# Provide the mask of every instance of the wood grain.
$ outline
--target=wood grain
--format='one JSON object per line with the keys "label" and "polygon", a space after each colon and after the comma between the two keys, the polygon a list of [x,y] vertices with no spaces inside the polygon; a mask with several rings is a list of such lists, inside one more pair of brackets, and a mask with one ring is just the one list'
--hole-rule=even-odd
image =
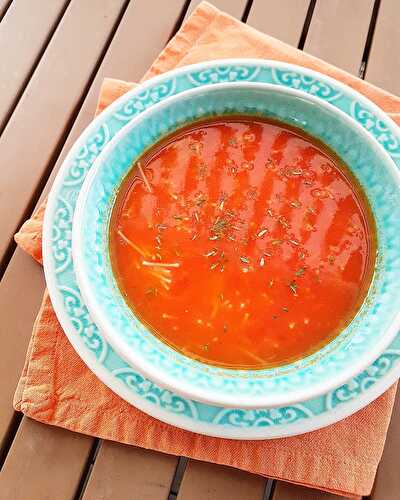
{"label": "wood grain", "polygon": [[71,500],[79,484],[81,472],[87,459],[93,439],[66,430],[45,425],[24,417],[12,446],[6,459],[0,477],[0,486],[1,498],[9,500]]}
{"label": "wood grain", "polygon": [[300,486],[290,483],[279,481],[276,485],[272,499],[273,500],[343,500],[344,497],[314,489],[304,487]]}
{"label": "wood grain", "polygon": [[285,42],[291,45],[298,46],[303,28],[310,1],[311,0],[254,0],[247,22],[251,26],[267,34]]}
{"label": "wood grain", "polygon": [[376,85],[381,87],[386,90],[395,94],[400,94],[400,66],[399,62],[400,46],[400,31],[399,27],[400,13],[400,0],[381,0],[380,7],[366,71],[365,79]]}
{"label": "wood grain", "polygon": [[128,81],[139,81],[168,41],[172,34],[185,5],[185,0],[168,0],[168,2],[161,2],[157,0],[135,0],[131,2],[115,36],[101,69],[96,78],[97,85],[94,89],[96,100],[98,94],[99,86],[105,76],[122,79]]}
{"label": "wood grain", "polygon": [[398,500],[400,493],[400,477],[398,464],[398,460],[400,449],[400,389],[398,389],[396,396],[391,422],[389,427],[382,459],[378,469],[373,491],[371,496],[371,500]]}
{"label": "wood grain", "polygon": [[167,500],[177,463],[177,457],[108,441],[104,441],[101,446],[99,454],[94,465],[92,473],[83,496],[83,500],[130,500],[134,498],[142,500]]}
{"label": "wood grain", "polygon": [[360,68],[374,3],[374,0],[333,0],[326,1],[317,0],[304,47],[304,51],[308,52],[353,74],[358,75]]}
{"label": "wood grain", "polygon": [[[247,0],[212,0],[212,5],[213,5],[222,11],[229,14],[234,17],[241,19],[245,11]],[[202,0],[192,0],[188,8],[187,12],[185,16],[185,20],[187,19],[196,7],[200,4]]]}
{"label": "wood grain", "polygon": [[2,347],[2,363],[0,363],[0,385],[1,389],[0,398],[0,446],[4,443],[14,412],[12,404],[14,394],[25,359],[25,355],[31,335],[33,323],[40,305],[44,288],[44,282],[43,271],[40,265],[34,262],[32,258],[18,248],[0,284],[0,317],[2,318],[0,326],[0,340]]}
{"label": "wood grain", "polygon": [[29,207],[31,200],[57,149],[64,136],[66,128],[76,109],[105,46],[116,21],[124,4],[124,0],[103,0],[101,9],[93,8],[93,3],[89,1],[72,0],[43,57],[10,119],[0,139],[0,165],[3,185],[7,186],[0,198],[0,259],[4,256],[13,235]]}
{"label": "wood grain", "polygon": [[37,62],[63,11],[69,0],[54,0],[46,3],[39,9],[37,3],[30,0],[15,0],[11,5],[4,20],[0,25],[0,51],[1,55],[0,74],[0,134],[9,115]]}
{"label": "wood grain", "polygon": [[267,480],[266,478],[248,473],[232,468],[193,460],[189,460],[178,494],[177,500],[220,500],[224,499],[235,500],[262,500]]}
{"label": "wood grain", "polygon": [[[120,23],[107,52],[96,74],[81,108],[55,164],[39,199],[39,204],[48,195],[57,173],[66,155],[83,130],[93,119],[102,82],[107,77],[117,78],[132,82],[139,81],[156,57],[166,44],[184,7],[184,0],[169,0],[168,4],[164,3],[159,4],[157,0],[136,0],[130,3]],[[159,27],[155,16],[147,17],[157,8],[163,20],[163,25]],[[142,47],[138,55],[135,51],[135,47]]]}

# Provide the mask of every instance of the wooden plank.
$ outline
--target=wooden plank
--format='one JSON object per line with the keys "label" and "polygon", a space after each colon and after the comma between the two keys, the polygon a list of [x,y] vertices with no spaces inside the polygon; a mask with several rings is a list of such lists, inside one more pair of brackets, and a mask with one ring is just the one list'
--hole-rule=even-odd
{"label": "wooden plank", "polygon": [[14,411],[12,405],[13,396],[24,363],[26,350],[30,339],[33,323],[42,299],[44,287],[44,278],[41,266],[34,262],[32,258],[20,250],[17,250],[0,284],[0,315],[2,319],[0,329],[0,335],[2,347],[2,355],[3,361],[0,365],[1,392],[0,397],[0,446],[4,442]]}
{"label": "wooden plank", "polygon": [[371,496],[371,500],[398,500],[400,489],[400,478],[398,464],[398,459],[400,451],[400,387],[397,392],[392,416],[387,435],[386,442],[381,462],[378,469],[373,491]]}
{"label": "wooden plank", "polygon": [[358,74],[359,72],[373,8],[374,0],[339,0],[330,0],[329,2],[317,0],[309,28],[304,48],[305,51],[339,67],[353,74]]}
{"label": "wooden plank", "polygon": [[124,5],[124,0],[103,0],[101,9],[93,7],[93,2],[88,1],[72,0],[43,57],[0,138],[0,167],[2,184],[7,186],[7,190],[3,190],[0,199],[0,260],[4,256],[14,233],[29,207],[30,202],[64,135],[67,127],[83,94],[115,24]]}
{"label": "wooden plank", "polygon": [[247,23],[257,29],[291,45],[298,46],[309,6],[311,0],[254,0],[253,4],[251,8]]}
{"label": "wooden plank", "polygon": [[278,481],[276,485],[273,495],[272,500],[343,500],[344,497],[329,493],[318,490],[313,489],[300,486],[289,483]]}
{"label": "wooden plank", "polygon": [[[245,11],[247,0],[212,0],[212,4],[216,7],[222,11],[227,13],[236,18],[241,19]],[[191,0],[189,7],[185,16],[185,20],[187,19],[196,7],[200,4],[202,0]]]}
{"label": "wooden plank", "polygon": [[15,0],[11,5],[6,16],[0,26],[0,51],[1,55],[0,76],[0,134],[9,115],[40,56],[44,46],[45,46],[66,6],[68,0],[54,0],[46,3],[39,9],[37,3],[30,0]]}
{"label": "wooden plank", "polygon": [[397,0],[381,0],[378,16],[366,70],[365,79],[376,85],[381,87],[388,91],[396,94],[400,94],[400,72],[399,68],[400,40],[400,31],[399,27],[400,11],[400,2]]}
{"label": "wooden plank", "polygon": [[267,480],[268,479],[232,468],[193,460],[189,460],[177,498],[177,500],[219,500],[223,499],[236,500],[262,500]]}
{"label": "wooden plank", "polygon": [[101,446],[99,454],[96,460],[82,500],[128,500],[135,498],[142,500],[167,500],[177,463],[177,457],[135,447],[108,441],[104,441]]}
{"label": "wooden plank", "polygon": [[78,486],[81,474],[89,454],[92,442],[91,438],[58,428],[48,426],[24,417],[17,434],[17,438],[12,446],[3,467],[0,477],[0,486],[1,498],[12,500],[48,500],[52,499],[63,500],[71,500]]}
{"label": "wooden plank", "polygon": [[[85,99],[76,119],[42,193],[39,199],[39,204],[48,195],[57,173],[66,155],[81,133],[93,119],[101,85],[105,77],[112,77],[131,82],[139,81],[168,41],[185,4],[185,0],[170,0],[166,3],[158,3],[158,0],[134,0],[128,7]],[[160,15],[147,17],[156,9]],[[137,47],[141,47],[139,53],[133,51]],[[159,25],[159,18],[163,18],[163,23]]]}
{"label": "wooden plank", "polygon": [[172,35],[177,22],[181,15],[185,5],[185,0],[168,0],[168,2],[159,2],[159,0],[134,0],[129,5],[99,72],[95,81],[95,85],[91,90],[96,99],[101,83],[106,76],[129,81],[139,81],[149,67],[159,54]]}

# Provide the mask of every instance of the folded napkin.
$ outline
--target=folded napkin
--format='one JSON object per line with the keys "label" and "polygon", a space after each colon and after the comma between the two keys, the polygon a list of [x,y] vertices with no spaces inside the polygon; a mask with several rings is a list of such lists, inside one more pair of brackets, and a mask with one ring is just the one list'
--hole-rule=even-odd
{"label": "folded napkin", "polygon": [[[14,399],[15,408],[40,421],[90,435],[169,453],[232,466],[255,473],[349,496],[369,495],[377,468],[382,453],[396,389],[395,385],[370,405],[348,418],[327,428],[291,438],[247,442],[213,438],[191,433],[160,422],[129,405],[99,381],[84,364],[69,343],[58,322],[46,291],[34,328],[25,365]],[[202,3],[170,42],[146,74],[147,78],[179,66],[216,58],[239,57],[256,57],[288,61],[318,70],[342,81],[366,95],[400,123],[400,99],[385,92],[326,63],[259,32],[223,13],[207,3]],[[15,236],[17,244],[41,262],[41,236],[44,204]],[[101,111],[115,99],[131,88],[133,84],[107,79],[102,86],[97,112]]]}

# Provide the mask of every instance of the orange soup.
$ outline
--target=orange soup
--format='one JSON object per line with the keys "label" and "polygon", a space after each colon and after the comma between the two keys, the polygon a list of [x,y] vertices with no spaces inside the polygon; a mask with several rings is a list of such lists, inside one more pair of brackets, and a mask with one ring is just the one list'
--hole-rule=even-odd
{"label": "orange soup", "polygon": [[133,167],[120,187],[110,221],[110,253],[113,270],[122,294],[137,316],[160,339],[181,353],[206,363],[225,367],[258,369],[282,365],[313,353],[335,338],[352,319],[366,296],[373,274],[376,250],[374,221],[367,201],[354,177],[336,155],[318,141],[298,130],[277,122],[241,117],[228,117],[193,124],[166,138],[146,153]]}

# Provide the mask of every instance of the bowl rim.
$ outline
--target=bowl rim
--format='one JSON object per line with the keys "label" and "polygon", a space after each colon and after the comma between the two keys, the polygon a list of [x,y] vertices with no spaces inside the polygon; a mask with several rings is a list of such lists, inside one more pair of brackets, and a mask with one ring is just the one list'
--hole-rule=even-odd
{"label": "bowl rim", "polygon": [[[338,81],[309,69],[286,63],[259,59],[240,59],[233,59],[217,60],[206,63],[201,63],[172,70],[169,74],[178,73],[181,71],[204,69],[211,66],[224,64],[228,65],[237,64],[246,66],[268,64],[269,67],[277,66],[281,69],[292,71],[298,71],[311,77],[313,76],[326,83],[333,83],[338,90],[342,89],[348,93],[354,93],[360,103],[367,104],[369,109],[375,113],[377,117],[384,119],[387,124],[393,128],[388,130],[398,129],[396,123],[371,101],[362,95]],[[43,253],[44,269],[49,290],[55,305],[55,310],[59,318],[62,325],[66,325],[66,323],[61,310],[63,306],[60,298],[57,293],[55,281],[52,275],[51,248],[49,244],[51,240],[51,212],[55,206],[58,189],[64,180],[58,175],[54,184],[54,188],[49,196],[44,222]],[[99,123],[94,120],[81,135],[81,138],[85,138],[95,130]],[[108,109],[103,112],[107,115],[111,115],[120,105],[120,101],[116,100]],[[78,152],[77,145],[74,145],[64,160],[64,164],[68,163],[73,155]],[[165,73],[151,80],[152,84],[164,78]],[[125,100],[129,97],[129,93],[122,98]],[[72,337],[71,342],[76,346],[76,342]],[[142,90],[145,88],[145,84],[143,84]]]}
{"label": "bowl rim", "polygon": [[[149,379],[187,398],[223,406],[237,406],[250,408],[291,404],[303,401],[327,392],[357,374],[383,352],[400,328],[400,312],[375,345],[375,349],[361,357],[358,363],[352,364],[338,376],[332,378],[298,391],[288,399],[266,396],[251,396],[247,398],[245,394],[240,394],[240,402],[237,395],[213,394],[211,389],[200,388],[183,380],[178,380],[166,370],[160,370],[127,346],[125,342],[118,334],[104,311],[98,307],[91,291],[91,284],[85,273],[79,256],[83,249],[81,220],[87,197],[98,172],[106,162],[109,154],[138,124],[167,107],[172,106],[183,98],[201,93],[229,89],[255,89],[268,90],[305,99],[329,110],[339,116],[351,127],[357,130],[382,158],[384,166],[392,175],[394,181],[400,186],[400,172],[384,148],[358,123],[342,111],[322,100],[297,89],[282,87],[267,83],[243,82],[230,82],[203,86],[184,91],[167,98],[144,111],[132,120],[116,134],[99,155],[87,175],[79,194],[74,215],[72,238],[72,252],[76,276],[82,295],[90,313],[98,327],[119,355]],[[255,369],[246,371],[256,373]]]}

